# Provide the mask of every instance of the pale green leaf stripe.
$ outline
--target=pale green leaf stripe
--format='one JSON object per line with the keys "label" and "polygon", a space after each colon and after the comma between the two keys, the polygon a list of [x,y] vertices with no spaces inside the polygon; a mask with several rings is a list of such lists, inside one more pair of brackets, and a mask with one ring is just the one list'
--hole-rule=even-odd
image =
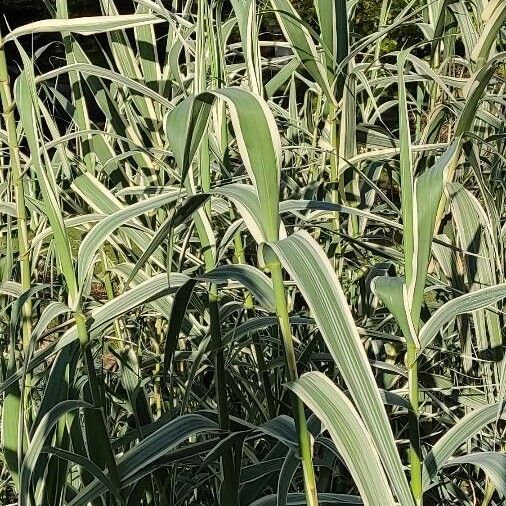
{"label": "pale green leaf stripe", "polygon": [[116,229],[125,224],[130,220],[144,213],[160,207],[176,200],[180,194],[179,190],[174,190],[159,196],[141,201],[126,207],[116,212],[99,222],[84,238],[80,246],[78,254],[78,281],[81,291],[85,283],[86,278],[92,274],[92,267],[94,258],[96,253],[108,236],[112,234]]}
{"label": "pale green leaf stripe", "polygon": [[233,202],[243,219],[255,241],[259,244],[266,241],[265,235],[262,224],[262,215],[257,192],[254,186],[240,183],[232,183],[216,189],[211,192],[223,195]]}
{"label": "pale green leaf stripe", "polygon": [[16,382],[10,389],[3,399],[0,421],[0,429],[2,434],[1,447],[4,462],[16,489],[19,489],[20,476],[18,467],[19,463],[18,459],[19,455],[18,448],[20,440],[19,434],[20,420],[20,415],[22,412],[21,394],[19,384]]}
{"label": "pale green leaf stripe", "polygon": [[17,213],[16,206],[14,203],[8,202],[0,202],[0,213],[3,213],[15,218],[17,217]]}
{"label": "pale green leaf stripe", "polygon": [[53,301],[48,304],[43,310],[35,327],[33,330],[31,340],[35,343],[41,336],[51,321],[60,315],[66,313],[70,313],[71,309],[65,304],[57,301]]}
{"label": "pale green leaf stripe", "polygon": [[219,428],[217,423],[206,417],[199,414],[188,414],[171,421],[166,424],[148,436],[139,444],[127,452],[118,459],[118,472],[122,480],[127,479],[136,473],[141,469],[169,451],[171,449],[183,442],[190,436],[205,431],[217,431]]}
{"label": "pale green leaf stripe", "polygon": [[499,403],[495,403],[475,410],[466,415],[437,441],[430,452],[424,457],[422,475],[424,490],[426,490],[441,468],[459,447],[489,424],[500,418],[505,418],[505,406]]}
{"label": "pale green leaf stripe", "polygon": [[[436,161],[432,167],[414,180],[414,202],[408,202],[407,206],[413,209],[413,225],[412,229],[413,237],[412,276],[411,281],[406,274],[406,282],[409,296],[413,298],[411,310],[414,323],[417,328],[419,320],[431,251],[437,212],[440,204],[447,176],[448,168],[460,145],[460,139],[456,138]],[[409,260],[406,256],[406,265]]]}
{"label": "pale green leaf stripe", "polygon": [[[243,323],[235,327],[231,330],[224,334],[222,343],[225,345],[233,341],[238,340],[250,333],[265,329],[278,324],[277,316],[269,316],[263,317],[259,316],[254,319],[248,319]],[[290,325],[303,325],[314,324],[313,320],[309,318],[291,317],[290,320]]]}
{"label": "pale green leaf stripe", "polygon": [[167,115],[164,122],[165,132],[170,144],[170,148],[172,151],[181,171],[181,179],[184,183],[185,179],[208,123],[209,116],[214,98],[212,95],[192,95],[181,102],[171,111]]}
{"label": "pale green leaf stripe", "polygon": [[490,305],[506,297],[506,283],[477,290],[455,298],[447,302],[434,313],[421,329],[419,336],[421,351],[429,345],[443,326],[460,314],[472,312],[476,310],[485,308]]}
{"label": "pale green leaf stripe", "polygon": [[17,282],[7,280],[0,282],[0,294],[9,296],[18,297],[23,293],[22,285]]}
{"label": "pale green leaf stripe", "polygon": [[[84,225],[89,225],[100,221],[106,217],[104,214],[86,214],[64,219],[64,224],[66,229],[77,228],[81,227]],[[53,232],[51,228],[46,228],[32,238],[32,248],[34,248],[41,245],[46,239],[51,238]]]}
{"label": "pale green leaf stripe", "polygon": [[[112,214],[126,207],[119,199],[98,180],[93,176],[88,173],[84,173],[73,180],[72,187],[92,208],[100,213],[108,215]],[[124,229],[124,235],[136,245],[141,251],[145,251],[149,246],[152,240],[151,235],[144,231],[131,228]],[[151,257],[150,260],[157,263],[160,267],[165,268],[165,259],[159,248]],[[135,225],[142,225],[137,220]]]}
{"label": "pale green leaf stripe", "polygon": [[335,100],[332,91],[328,78],[327,73],[319,55],[315,44],[308,29],[304,25],[299,15],[289,0],[270,0],[273,9],[286,40],[289,42],[294,53],[309,73],[321,88],[331,103]]}
{"label": "pale green leaf stripe", "polygon": [[[468,190],[458,183],[450,183],[447,187],[450,198],[450,206],[455,227],[456,238],[462,249],[478,256],[476,258],[466,255],[463,260],[469,279],[470,291],[474,291],[483,287],[489,287],[496,286],[499,282],[495,258],[497,254],[494,250],[497,248],[493,239],[493,225],[478,199]],[[494,348],[500,348],[503,344],[503,338],[500,320],[495,312],[478,310],[473,314],[475,339],[479,350],[484,350]]]}
{"label": "pale green leaf stripe", "polygon": [[[218,425],[208,418],[198,414],[187,414],[167,423],[147,437],[118,459],[117,469],[121,482],[125,481],[162,456],[193,435],[207,431],[214,431],[218,430]],[[105,492],[106,488],[100,480],[96,479],[87,486],[75,497],[69,502],[69,506],[83,506]]]}
{"label": "pale green leaf stripe", "polygon": [[240,32],[240,36],[249,84],[249,88],[257,93],[261,93],[261,82],[257,81],[260,75],[259,61],[260,57],[259,53],[258,38],[255,15],[255,0],[230,0],[237,19],[237,24]]}
{"label": "pale green leaf stripe", "polygon": [[60,403],[53,407],[41,420],[31,440],[25,455],[21,468],[20,475],[19,504],[27,505],[31,504],[28,495],[30,488],[31,477],[37,463],[38,458],[47,438],[51,433],[55,425],[61,417],[72,410],[81,409],[94,409],[94,407],[85,401],[77,400],[68,400]]}
{"label": "pale green leaf stripe", "polygon": [[372,506],[387,506],[396,504],[394,499],[375,444],[358,413],[351,402],[338,387],[334,385],[330,379],[320,372],[311,372],[305,374],[289,386],[311,409],[321,420],[329,432],[339,452],[347,466],[365,503]]}
{"label": "pale green leaf stripe", "polygon": [[77,302],[77,288],[70,246],[64,223],[52,170],[48,170],[41,157],[41,148],[39,136],[38,100],[35,85],[33,71],[33,65],[26,54],[22,52],[22,56],[25,68],[15,83],[14,88],[16,103],[27,142],[44,203],[44,210],[50,223],[53,233],[59,265],[67,283],[69,296],[73,305]]}
{"label": "pale green leaf stripe", "polygon": [[252,483],[252,486],[256,488],[256,482],[261,479],[267,478],[271,475],[280,471],[285,460],[283,457],[273,459],[263,460],[258,463],[242,467],[241,472],[241,484],[247,485]]}
{"label": "pale green leaf stripe", "polygon": [[[158,87],[158,83],[162,80],[160,64],[158,54],[156,50],[157,44],[156,37],[152,23],[140,26],[135,29],[135,37],[138,42],[140,64],[144,78],[148,86],[156,90]],[[137,14],[142,14],[151,13],[150,9],[144,5],[137,5]]]}
{"label": "pale green leaf stripe", "polygon": [[206,280],[217,283],[222,282],[228,279],[233,279],[238,281],[254,294],[258,301],[267,311],[275,312],[275,302],[272,281],[260,270],[252,266],[244,264],[236,264],[234,265],[228,265],[220,266],[199,277],[202,280]]}
{"label": "pale green leaf stripe", "polygon": [[280,202],[280,213],[289,212],[308,210],[332,212],[337,210],[338,212],[366,218],[373,221],[384,224],[391,228],[402,230],[402,225],[377,214],[372,213],[361,209],[339,204],[335,204],[330,202],[314,200],[287,200]]}
{"label": "pale green leaf stripe", "polygon": [[399,142],[399,163],[401,194],[401,207],[403,227],[403,243],[405,263],[405,275],[407,288],[411,298],[416,276],[416,257],[417,249],[415,243],[416,238],[415,231],[417,229],[416,216],[416,202],[414,198],[413,163],[413,157],[408,112],[407,94],[404,75],[406,61],[409,53],[409,49],[399,53],[397,64],[399,109],[399,133],[400,137]]}
{"label": "pale green leaf stripe", "polygon": [[[233,202],[254,240],[259,244],[266,242],[266,238],[262,223],[262,212],[258,196],[257,191],[253,185],[240,183],[231,183],[217,188],[211,191],[212,194],[216,194],[224,196]],[[286,230],[281,220],[279,220],[279,237],[282,238],[286,237]],[[280,203],[279,211],[281,212],[281,205],[284,203]],[[222,245],[227,243],[225,240]]]}
{"label": "pale green leaf stripe", "polygon": [[447,467],[455,465],[468,464],[482,468],[493,483],[500,494],[504,497],[506,497],[506,454],[502,453],[488,451],[486,452],[474,453],[450,459],[445,465]]}
{"label": "pale green leaf stripe", "polygon": [[166,98],[147,86],[129,77],[109,69],[87,63],[73,63],[56,69],[39,76],[35,79],[36,85],[44,81],[53,79],[59,76],[73,72],[78,72],[82,74],[92,76],[96,78],[102,78],[118,84],[138,93],[143,96],[150,98],[164,106],[169,110],[173,110],[173,104]]}
{"label": "pale green leaf stripe", "polygon": [[60,19],[49,19],[38,21],[16,28],[5,37],[4,42],[11,41],[22,36],[37,33],[62,32],[71,32],[83,35],[89,35],[150,24],[163,22],[163,19],[153,14],[134,14],[130,15],[100,16],[82,17],[62,20]]}
{"label": "pale green leaf stripe", "polygon": [[398,277],[376,276],[371,283],[371,289],[376,296],[383,302],[392,314],[397,322],[407,342],[417,347],[419,342],[414,329],[410,310],[407,305],[408,297],[404,278]]}
{"label": "pale green leaf stripe", "polygon": [[[210,99],[221,98],[227,103],[240,155],[250,178],[256,187],[262,216],[262,229],[267,240],[276,240],[279,236],[280,221],[279,214],[279,186],[281,166],[281,140],[273,114],[264,99],[246,90],[238,88],[223,88],[218,91],[206,92],[186,99],[167,115],[165,129],[171,147],[175,152],[179,164],[183,170],[191,161],[198,146],[199,141],[210,114]],[[184,147],[180,146],[183,138]],[[198,106],[199,102],[206,106]]]}
{"label": "pale green leaf stripe", "polygon": [[[166,294],[174,293],[181,286],[189,280],[187,275],[175,273],[162,273],[150,278],[124,293],[109,301],[99,308],[91,311],[90,317],[91,321],[90,328],[90,332],[93,333],[109,323],[118,316],[132,310],[140,305],[148,303]],[[71,329],[61,337],[61,341],[65,340],[67,344],[72,341],[71,334],[75,334],[75,329]],[[57,348],[63,347],[59,340]]]}
{"label": "pale green leaf stripe", "polygon": [[506,52],[498,53],[489,60],[486,63],[479,71],[469,78],[463,90],[465,101],[458,122],[455,133],[456,136],[460,136],[471,130],[475,122],[478,115],[478,108],[482,101],[484,92],[496,70],[498,66],[503,64],[506,56]]}
{"label": "pale green leaf stripe", "polygon": [[484,65],[490,55],[491,50],[498,37],[498,33],[499,31],[506,21],[506,2],[503,0],[491,0],[486,7],[487,12],[483,11],[484,17],[486,16],[486,23],[475,46],[474,47],[471,54],[471,59],[477,63],[478,68]]}
{"label": "pale green leaf stripe", "polygon": [[363,346],[338,278],[323,250],[309,234],[302,231],[280,241],[269,244],[293,279],[304,296],[311,310],[327,346],[343,377],[359,411],[375,442],[392,485],[401,503],[407,506],[414,503],[397,450],[394,437],[373,375]]}
{"label": "pale green leaf stripe", "polygon": [[275,438],[292,450],[297,451],[298,442],[297,441],[297,433],[294,419],[287,415],[280,415],[275,418],[268,420],[256,429],[260,432]]}
{"label": "pale green leaf stripe", "polygon": [[109,477],[93,461],[79,454],[56,447],[46,446],[41,451],[41,453],[45,453],[56,456],[60,459],[63,459],[84,469],[94,477],[102,482],[106,488],[108,490],[112,492],[116,498],[120,498],[120,492]]}

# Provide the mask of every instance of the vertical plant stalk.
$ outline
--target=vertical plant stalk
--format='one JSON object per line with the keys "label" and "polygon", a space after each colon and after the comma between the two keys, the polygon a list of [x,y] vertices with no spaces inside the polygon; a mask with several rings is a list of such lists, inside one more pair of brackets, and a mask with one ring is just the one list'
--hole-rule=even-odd
{"label": "vertical plant stalk", "polygon": [[[107,299],[110,301],[114,299],[114,289],[110,273],[108,269],[107,261],[107,257],[104,252],[102,255],[102,263],[103,269],[102,279],[103,283],[106,293]],[[124,349],[124,340],[121,329],[118,319],[115,319],[113,325],[117,343],[119,348]]]}
{"label": "vertical plant stalk", "polygon": [[[331,191],[331,202],[334,204],[339,204],[339,162],[340,142],[337,125],[337,115],[338,113],[336,105],[330,105],[329,116],[328,116],[330,132],[330,143],[332,147],[332,151],[330,157],[330,177],[332,186]],[[333,211],[333,218],[332,223],[334,231],[339,231],[340,226],[339,219],[339,211]]]}
{"label": "vertical plant stalk", "polygon": [[[109,439],[104,409],[104,400],[101,391],[99,380],[96,371],[91,346],[90,338],[86,321],[86,317],[82,311],[82,306],[80,302],[74,314],[78,336],[84,358],[84,363],[86,368],[90,392],[92,403],[96,410],[91,411],[88,415],[87,423],[92,424],[98,440],[104,441]],[[114,484],[119,487],[120,482],[116,467],[116,463],[110,445],[103,449],[103,455],[104,463]]]}
{"label": "vertical plant stalk", "polygon": [[[211,282],[209,289],[208,300],[211,341],[213,346],[216,398],[220,428],[227,434],[230,430],[230,422],[228,406],[225,370],[225,357],[222,342],[220,317],[219,312],[219,298],[217,286]],[[213,34],[212,11],[206,0],[199,0],[198,5],[197,28],[197,49],[195,59],[196,76],[194,82],[194,90],[196,94],[204,91],[207,87],[208,44],[212,44],[210,39]],[[233,452],[230,446],[223,453],[221,460],[223,475],[222,487],[220,491],[220,506],[238,506],[238,501],[236,477]],[[196,220],[197,231],[203,248],[206,272],[211,270],[215,267],[214,249],[210,246],[215,237],[207,237],[213,232],[206,230],[204,219],[211,225],[212,219],[212,208],[210,199],[204,206],[202,211],[203,217]],[[203,191],[210,191],[211,185],[211,163],[209,151],[209,138],[207,130],[203,135],[198,152],[200,185]]]}
{"label": "vertical plant stalk", "polygon": [[[10,82],[3,41],[0,33],[0,98],[2,113],[4,120],[9,151],[10,179],[13,187],[17,218],[17,237],[21,286],[23,293],[31,289],[31,280],[26,205],[22,171],[14,112],[15,106],[11,93]],[[25,440],[23,435],[26,425],[30,426],[32,422],[30,404],[31,373],[26,372],[22,383],[24,385],[20,400],[22,404],[19,418],[18,435],[18,461],[20,465],[24,455],[24,446]],[[22,308],[22,346],[23,354],[28,353],[32,331],[32,300],[28,297]],[[25,416],[21,416],[24,411]]]}
{"label": "vertical plant stalk", "polygon": [[[259,380],[263,390],[267,406],[267,412],[270,419],[276,417],[276,404],[272,389],[263,351],[262,344],[258,332],[252,332],[253,346],[259,372]],[[235,256],[238,264],[246,264],[246,259],[244,251],[243,241],[239,232],[234,239]],[[253,299],[251,293],[245,291],[245,301],[244,306],[246,310],[248,318],[254,319],[255,315],[255,311]]]}
{"label": "vertical plant stalk", "polygon": [[[315,474],[312,461],[312,449],[311,436],[308,430],[305,417],[304,405],[301,399],[291,392],[293,409],[295,418],[300,456],[302,461],[306,500],[307,506],[316,506],[318,503]],[[298,379],[297,364],[291,331],[285,290],[280,262],[277,260],[269,264],[274,290],[276,309],[284,345],[289,381],[293,382]]]}
{"label": "vertical plant stalk", "polygon": [[[420,305],[417,300],[419,296],[415,299],[418,253],[417,238],[414,234],[418,234],[416,211],[413,204],[416,198],[414,184],[413,158],[405,81],[404,76],[406,62],[408,55],[408,51],[403,51],[398,60],[399,125],[400,139],[400,153],[401,209],[404,234],[403,235],[403,242],[405,265],[405,276],[409,310],[415,333],[418,333],[420,318]],[[408,454],[411,477],[410,485],[415,502],[418,506],[422,505],[422,471],[421,450],[419,430],[419,400],[417,351],[414,343],[408,341],[406,354],[408,370],[408,391],[410,407],[408,415],[409,439],[409,449]]]}
{"label": "vertical plant stalk", "polygon": [[418,375],[417,348],[411,344],[407,344],[407,351],[408,375],[408,396],[410,407],[408,414],[409,434],[409,459],[411,470],[411,489],[417,506],[421,506],[422,502],[422,460],[420,443],[419,420],[419,398]]}
{"label": "vertical plant stalk", "polygon": [[[273,393],[263,349],[259,334],[258,332],[253,332],[252,337],[255,354],[259,371],[260,380],[266,401],[267,407],[267,412],[270,419],[274,418],[276,415],[276,402]],[[245,295],[245,308],[249,319],[255,319],[255,310],[253,300],[251,293],[247,292]],[[242,239],[237,237],[239,244],[236,244],[236,254],[242,247]],[[241,263],[245,264],[246,262],[244,258]]]}
{"label": "vertical plant stalk", "polygon": [[[14,113],[14,104],[11,92],[7,65],[2,37],[0,36],[0,98],[9,147],[11,181],[13,186],[17,217],[19,262],[22,291],[27,292],[31,286],[29,243],[27,227],[27,218],[25,196],[19,150]],[[28,348],[32,331],[32,304],[29,298],[23,306],[22,345],[24,352]]]}
{"label": "vertical plant stalk", "polygon": [[[156,412],[158,419],[162,414],[163,408],[163,404],[161,380],[161,363],[157,361],[152,372],[154,380],[153,392]],[[157,318],[155,324],[155,329],[156,339],[153,339],[153,346],[155,353],[160,357],[162,353],[163,333],[162,322],[161,318]]]}
{"label": "vertical plant stalk", "polygon": [[[91,129],[82,85],[80,75],[74,71],[69,71],[68,75],[74,100],[75,112],[74,120],[79,130],[84,131]],[[80,147],[86,169],[93,174],[95,173],[95,166],[92,148],[92,136],[87,136],[83,141],[79,136],[76,141]],[[73,36],[68,32],[62,31],[62,35],[67,62],[69,65],[77,63],[74,53],[74,45]],[[56,5],[58,18],[69,19],[67,0],[57,0]]]}
{"label": "vertical plant stalk", "polygon": [[[263,88],[258,35],[258,27],[256,23],[258,14],[255,1],[250,3],[247,9],[251,9],[248,15],[254,22],[247,24],[247,34],[241,32],[241,40],[244,46],[244,50],[247,60],[246,70],[250,90],[263,96]],[[218,77],[212,80],[213,87],[228,86],[228,76],[226,71],[226,63],[224,59],[225,50],[221,36],[222,26],[222,12],[223,2],[219,2],[216,7],[216,33],[211,42],[212,57],[212,74]],[[261,341],[258,332],[253,332],[252,337],[254,353],[256,358],[259,372],[259,381],[262,387],[267,405],[267,411],[269,418],[274,418],[276,413],[276,405],[267,369]],[[224,103],[217,103],[216,112],[221,152],[227,164],[228,134]],[[242,235],[238,232],[234,238],[234,256],[238,264],[247,264]],[[244,305],[248,318],[255,318],[255,313],[253,299],[249,291],[244,291]],[[241,3],[232,1],[233,8],[241,12]],[[230,207],[230,219],[235,221],[236,215],[234,209]],[[244,28],[239,19],[240,30]]]}
{"label": "vertical plant stalk", "polygon": [[[230,432],[230,421],[227,401],[227,397],[225,373],[225,359],[223,349],[218,301],[219,301],[217,286],[211,283],[209,294],[209,310],[210,316],[211,338],[214,350],[214,357],[216,398],[218,407],[218,420],[221,429],[226,432]],[[238,485],[236,478],[234,459],[231,446],[224,453],[222,458],[223,476],[223,480],[222,489],[220,493],[220,506],[236,506],[239,504],[237,495]]]}

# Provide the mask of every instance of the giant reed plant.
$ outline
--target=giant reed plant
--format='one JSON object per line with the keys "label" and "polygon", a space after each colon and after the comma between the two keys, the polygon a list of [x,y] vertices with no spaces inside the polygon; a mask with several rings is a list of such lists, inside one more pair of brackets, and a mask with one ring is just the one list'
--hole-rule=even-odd
{"label": "giant reed plant", "polygon": [[[47,2],[48,18],[15,29],[0,38],[0,248],[2,505],[208,505],[365,504],[375,505],[502,504],[506,495],[504,314],[505,278],[504,2],[381,2],[377,32],[360,36],[355,21],[356,1],[314,0],[314,20],[302,19],[291,0],[133,1],[130,14],[120,14],[113,0],[99,0],[101,13],[89,18],[72,17],[71,2]],[[51,33],[62,46],[63,61],[42,72],[37,61],[45,52],[27,52],[25,42],[38,33]],[[390,52],[384,41],[403,33],[408,37],[405,47]],[[20,63],[14,76],[5,49]]]}

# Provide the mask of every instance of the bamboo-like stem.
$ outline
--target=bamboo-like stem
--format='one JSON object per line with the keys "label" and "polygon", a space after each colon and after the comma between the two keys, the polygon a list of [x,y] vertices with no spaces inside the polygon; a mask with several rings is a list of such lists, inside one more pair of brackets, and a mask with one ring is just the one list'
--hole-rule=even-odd
{"label": "bamboo-like stem", "polygon": [[408,394],[410,407],[408,416],[409,426],[409,460],[411,472],[411,489],[417,506],[421,506],[423,500],[422,495],[423,491],[422,484],[422,463],[420,439],[419,426],[419,400],[418,371],[417,352],[416,347],[412,344],[408,344],[407,349],[408,379]]}
{"label": "bamboo-like stem", "polygon": [[[74,119],[79,130],[86,131],[91,128],[83,89],[80,76],[76,71],[69,71],[68,74],[75,108]],[[76,141],[80,147],[81,152],[85,166],[88,172],[94,175],[95,169],[94,156],[92,150],[92,137],[87,135],[85,139],[78,138]],[[77,63],[74,53],[74,43],[73,36],[68,32],[62,32],[62,36],[64,45],[67,62],[70,65]],[[57,8],[57,18],[68,19],[68,4],[67,0],[57,0],[56,6]]]}
{"label": "bamboo-like stem", "polygon": [[[266,364],[262,346],[258,332],[253,332],[252,335],[253,346],[258,366],[259,376],[259,380],[263,390],[267,406],[267,412],[270,419],[276,417],[276,405]],[[238,264],[246,264],[246,258],[244,252],[243,240],[239,232],[234,239],[235,258]],[[255,318],[254,309],[254,303],[251,293],[245,291],[245,301],[244,306],[247,312],[248,317]]]}
{"label": "bamboo-like stem", "polygon": [[[218,293],[216,285],[211,284],[209,294],[209,304],[211,335],[214,351],[214,357],[216,398],[218,407],[218,420],[221,429],[226,432],[230,432],[230,422],[227,398],[225,371],[225,359],[223,350],[218,300]],[[223,476],[222,490],[220,494],[220,506],[237,506],[239,503],[233,454],[230,447],[224,453],[222,458]]]}
{"label": "bamboo-like stem", "polygon": [[[89,389],[93,406],[98,409],[90,411],[88,420],[93,424],[93,431],[96,431],[98,439],[103,440],[109,439],[104,411],[104,399],[95,367],[90,342],[90,338],[86,322],[86,317],[82,311],[80,303],[74,314],[75,317],[76,327],[87,372]],[[105,448],[104,463],[107,467],[110,476],[114,483],[119,486],[119,477],[117,473],[115,460],[110,448]]]}
{"label": "bamboo-like stem", "polygon": [[[288,378],[291,383],[298,378],[297,364],[291,331],[285,290],[281,266],[279,260],[269,264],[274,290],[276,309],[284,345],[286,359],[288,371]],[[294,394],[292,394],[292,401],[295,418],[298,440],[299,450],[302,461],[306,500],[307,506],[314,506],[318,505],[316,482],[314,470],[312,462],[312,448],[311,437],[307,427],[303,402]]]}
{"label": "bamboo-like stem", "polygon": [[[225,432],[230,432],[230,422],[227,398],[227,393],[225,371],[225,356],[222,344],[218,289],[212,282],[209,288],[208,301],[211,341],[213,346],[214,368],[214,376],[219,426]],[[207,58],[211,56],[207,52],[207,47],[213,34],[212,9],[205,0],[198,0],[197,29],[197,48],[195,59],[196,77],[194,81],[194,93],[203,92],[207,87]],[[239,504],[237,480],[232,449],[229,447],[224,450],[221,460],[223,479],[220,495],[220,506],[235,506]],[[211,187],[211,165],[208,133],[204,132],[198,152],[200,185],[204,191],[209,191]],[[197,230],[204,252],[205,270],[209,271],[213,269],[216,261],[205,228],[202,222],[197,224]],[[203,211],[207,220],[212,221],[211,200],[204,205]]]}
{"label": "bamboo-like stem", "polygon": [[[13,189],[17,218],[17,238],[21,287],[23,292],[27,292],[31,287],[30,248],[28,235],[25,193],[14,112],[15,107],[11,92],[9,75],[2,36],[0,35],[0,96],[1,110],[4,120],[9,151],[10,178]],[[22,349],[24,354],[29,350],[32,332],[32,303],[31,298],[27,298],[22,308]],[[23,383],[22,401],[25,417],[20,417],[21,423],[19,429],[22,435],[25,425],[31,425],[32,421],[30,405],[31,372],[26,372]],[[18,456],[21,457],[24,452],[24,437],[20,438],[18,448]]]}
{"label": "bamboo-like stem", "polygon": [[[110,273],[107,267],[107,259],[105,253],[102,256],[102,265],[104,269],[102,276],[102,279],[106,293],[107,299],[110,301],[114,299],[114,289],[113,287]],[[118,347],[124,348],[124,339],[118,319],[115,319],[113,324],[114,330],[118,344]]]}
{"label": "bamboo-like stem", "polygon": [[[31,282],[28,233],[27,228],[27,219],[25,195],[19,151],[14,113],[14,104],[10,88],[9,77],[3,41],[0,34],[0,98],[9,147],[11,181],[13,186],[17,217],[19,262],[21,285],[23,292],[29,291]],[[28,349],[32,331],[32,304],[29,298],[23,305],[22,345],[24,350]]]}
{"label": "bamboo-like stem", "polygon": [[[330,131],[330,141],[332,148],[330,155],[330,180],[332,185],[331,192],[331,203],[338,205],[339,203],[339,158],[340,142],[337,125],[337,108],[333,103],[329,108],[329,112],[328,119]],[[338,210],[334,210],[332,214],[333,215],[331,223],[332,228],[336,234],[336,245],[331,258],[335,270],[339,272],[340,270],[340,263],[339,259],[341,256],[341,242],[338,233],[340,229],[340,214]]]}
{"label": "bamboo-like stem", "polygon": [[[330,157],[330,178],[332,186],[331,191],[331,201],[334,205],[339,203],[339,187],[338,183],[339,175],[339,150],[340,142],[337,125],[337,108],[331,104],[328,118],[330,130],[330,142],[332,146],[332,151]],[[339,231],[339,212],[334,210],[332,224],[335,231]]]}

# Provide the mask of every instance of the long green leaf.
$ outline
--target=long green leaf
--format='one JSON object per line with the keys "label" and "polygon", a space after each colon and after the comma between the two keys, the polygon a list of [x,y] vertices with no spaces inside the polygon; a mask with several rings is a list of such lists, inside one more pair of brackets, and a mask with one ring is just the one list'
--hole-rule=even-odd
{"label": "long green leaf", "polygon": [[332,356],[344,379],[357,408],[377,448],[390,481],[400,501],[407,506],[414,503],[397,450],[394,437],[373,375],[359,335],[336,273],[321,248],[307,232],[299,232],[287,238],[269,245],[297,284],[313,314],[319,329]]}
{"label": "long green leaf", "polygon": [[303,375],[298,380],[291,384],[290,388],[302,399],[321,420],[329,432],[338,450],[351,474],[364,502],[371,505],[396,505],[375,444],[368,430],[351,402],[331,380],[321,373],[317,372],[311,372]]}

